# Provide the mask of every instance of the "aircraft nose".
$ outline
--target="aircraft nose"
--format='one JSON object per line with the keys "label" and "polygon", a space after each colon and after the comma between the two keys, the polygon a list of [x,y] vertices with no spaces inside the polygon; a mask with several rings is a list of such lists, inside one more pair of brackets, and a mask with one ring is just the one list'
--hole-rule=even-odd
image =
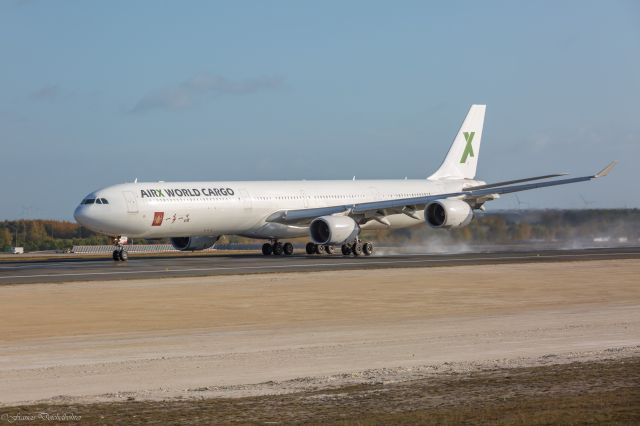
{"label": "aircraft nose", "polygon": [[74,213],[74,217],[77,223],[81,224],[86,226],[87,218],[87,213],[85,208],[83,205],[80,205],[75,209]]}

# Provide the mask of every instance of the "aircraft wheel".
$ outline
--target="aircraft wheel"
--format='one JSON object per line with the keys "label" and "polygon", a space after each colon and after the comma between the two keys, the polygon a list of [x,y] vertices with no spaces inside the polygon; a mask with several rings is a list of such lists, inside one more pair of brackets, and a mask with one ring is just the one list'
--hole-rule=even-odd
{"label": "aircraft wheel", "polygon": [[324,254],[324,246],[319,244],[317,245],[315,245],[315,254],[322,255],[320,254]]}
{"label": "aircraft wheel", "polygon": [[349,256],[351,253],[351,249],[349,245],[345,244],[343,244],[341,248],[342,254],[345,256]]}
{"label": "aircraft wheel", "polygon": [[372,243],[370,242],[365,242],[363,245],[363,253],[367,256],[371,256],[374,252],[374,248]]}
{"label": "aircraft wheel", "polygon": [[289,256],[293,254],[294,250],[293,244],[289,242],[288,242],[283,245],[283,250],[285,255]]}
{"label": "aircraft wheel", "polygon": [[273,243],[273,254],[276,255],[282,255],[284,250],[283,247],[282,243],[278,242],[277,241],[274,245]]}
{"label": "aircraft wheel", "polygon": [[114,261],[118,261],[120,260],[119,256],[119,252],[118,250],[114,250],[112,254],[112,257]]}
{"label": "aircraft wheel", "polygon": [[267,256],[272,254],[273,252],[273,246],[269,243],[264,243],[262,247],[262,251],[263,255]]}
{"label": "aircraft wheel", "polygon": [[363,249],[362,243],[358,242],[355,242],[352,247],[352,251],[355,256],[359,256],[362,255]]}
{"label": "aircraft wheel", "polygon": [[305,250],[306,248],[306,253],[309,255],[315,254],[316,250],[316,244],[315,244],[312,242],[308,242],[306,245]]}
{"label": "aircraft wheel", "polygon": [[128,253],[126,250],[122,249],[118,254],[119,260],[122,261],[127,261],[128,259]]}
{"label": "aircraft wheel", "polygon": [[330,255],[333,255],[335,252],[335,247],[332,245],[326,245],[325,248],[326,253]]}

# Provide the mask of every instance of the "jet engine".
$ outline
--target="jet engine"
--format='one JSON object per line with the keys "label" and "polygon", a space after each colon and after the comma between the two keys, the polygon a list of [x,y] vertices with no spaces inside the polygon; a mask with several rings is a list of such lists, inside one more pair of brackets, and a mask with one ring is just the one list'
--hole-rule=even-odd
{"label": "jet engine", "polygon": [[359,231],[359,227],[352,218],[345,216],[322,216],[313,220],[310,225],[310,236],[314,243],[322,245],[334,245],[341,244],[356,237]]}
{"label": "jet engine", "polygon": [[457,228],[465,226],[469,224],[473,217],[473,212],[469,204],[461,200],[449,199],[444,199],[429,203],[425,208],[425,220],[432,228]]}
{"label": "jet engine", "polygon": [[204,250],[212,247],[219,238],[219,236],[199,236],[197,237],[175,237],[170,239],[171,244],[176,250],[183,251],[195,251]]}

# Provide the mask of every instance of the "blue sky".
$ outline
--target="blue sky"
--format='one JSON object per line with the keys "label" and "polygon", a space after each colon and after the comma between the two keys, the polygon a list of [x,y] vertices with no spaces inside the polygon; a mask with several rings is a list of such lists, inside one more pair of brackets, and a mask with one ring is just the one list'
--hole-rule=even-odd
{"label": "blue sky", "polygon": [[[596,182],[522,193],[519,200],[537,208],[584,208],[583,196],[594,207],[640,207],[636,179],[640,154],[640,3],[632,1],[442,2],[327,1],[323,2],[277,1],[182,2],[133,1],[3,1],[0,6],[0,220],[24,216],[69,219],[79,199],[94,189],[131,180],[221,180],[383,178],[423,178],[438,167],[471,103],[488,104],[478,176],[491,182],[559,171],[588,175],[615,158],[622,162],[609,177]],[[511,195],[488,207],[513,209],[518,203]]]}

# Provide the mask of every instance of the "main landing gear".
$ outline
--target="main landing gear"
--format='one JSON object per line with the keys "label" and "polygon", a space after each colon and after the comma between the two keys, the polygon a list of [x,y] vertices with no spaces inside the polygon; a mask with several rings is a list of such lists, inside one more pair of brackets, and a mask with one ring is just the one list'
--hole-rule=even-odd
{"label": "main landing gear", "polygon": [[[374,245],[370,242],[364,242],[357,240],[352,243],[346,243],[341,246],[341,251],[344,256],[349,256],[352,254],[355,256],[365,255],[366,256],[371,256],[374,252]],[[310,242],[306,246],[306,253],[310,255],[317,254],[334,254],[336,249],[335,246],[329,245],[321,245]]]}
{"label": "main landing gear", "polygon": [[128,260],[128,253],[124,247],[120,242],[120,237],[116,237],[115,240],[115,245],[116,247],[112,254],[112,257],[114,261],[123,261],[123,262]]}
{"label": "main landing gear", "polygon": [[271,243],[264,243],[262,247],[262,251],[263,255],[267,256],[272,255],[285,255],[289,256],[293,254],[294,249],[293,244],[289,242],[282,243],[276,240]]}

